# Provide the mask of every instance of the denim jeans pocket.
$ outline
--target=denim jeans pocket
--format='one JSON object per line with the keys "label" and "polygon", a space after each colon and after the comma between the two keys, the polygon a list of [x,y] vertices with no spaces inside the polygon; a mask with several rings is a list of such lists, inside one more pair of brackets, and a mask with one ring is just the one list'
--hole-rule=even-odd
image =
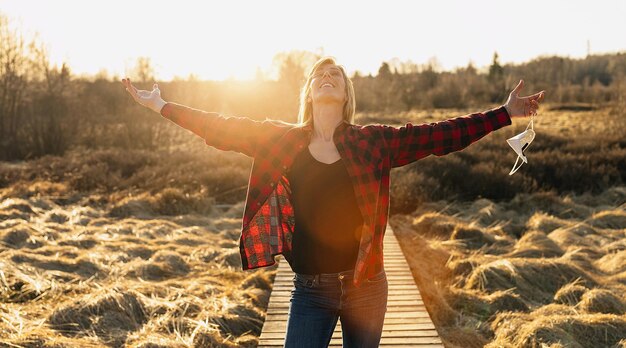
{"label": "denim jeans pocket", "polygon": [[384,282],[382,281],[386,280],[386,274],[384,270],[380,272],[372,277],[368,279],[366,279],[366,282],[371,283],[375,283]]}

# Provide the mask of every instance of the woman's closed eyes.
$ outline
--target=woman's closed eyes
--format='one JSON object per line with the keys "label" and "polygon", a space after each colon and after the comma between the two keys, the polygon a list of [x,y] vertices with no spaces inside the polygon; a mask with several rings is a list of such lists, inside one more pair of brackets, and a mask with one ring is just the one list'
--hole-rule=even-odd
{"label": "woman's closed eyes", "polygon": [[[343,76],[341,70],[337,69],[329,69],[328,72],[333,78],[342,78]],[[327,71],[319,71],[313,74],[313,78],[321,78],[324,74]]]}

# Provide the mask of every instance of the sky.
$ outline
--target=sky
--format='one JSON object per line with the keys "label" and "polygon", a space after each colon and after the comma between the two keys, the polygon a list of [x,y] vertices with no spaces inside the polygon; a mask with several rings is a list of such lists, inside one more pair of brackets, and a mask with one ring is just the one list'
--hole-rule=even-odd
{"label": "sky", "polygon": [[435,57],[444,71],[465,66],[471,61],[478,68],[491,64],[494,52],[498,53],[501,63],[522,63],[541,56],[552,55],[583,58],[588,54],[626,52],[626,0],[569,1],[557,0],[498,1],[477,0],[386,1],[276,1],[272,0],[254,1],[223,0],[217,1],[108,0],[104,1],[80,0],[0,0],[0,13],[8,17],[13,26],[27,37],[38,34],[39,40],[48,46],[51,62],[59,65],[66,61],[74,74],[95,74],[105,68],[110,75],[123,76],[133,68],[138,57],[148,57],[155,69],[157,80],[164,81],[192,74],[201,79],[220,80],[231,78],[252,79],[259,70],[271,74],[273,56],[280,52],[303,50],[334,56],[351,74],[355,71],[375,75],[382,62],[394,59],[423,64]]}

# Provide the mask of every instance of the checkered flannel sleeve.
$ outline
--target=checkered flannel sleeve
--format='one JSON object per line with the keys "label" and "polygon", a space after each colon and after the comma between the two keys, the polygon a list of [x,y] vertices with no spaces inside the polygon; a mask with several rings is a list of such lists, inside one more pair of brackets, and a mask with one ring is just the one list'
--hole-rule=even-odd
{"label": "checkered flannel sleeve", "polygon": [[386,143],[388,147],[393,167],[402,166],[430,155],[441,156],[452,152],[461,150],[493,131],[512,123],[509,115],[503,106],[480,113],[475,113],[443,121],[427,124],[414,125],[409,123],[402,127],[380,126]]}
{"label": "checkered flannel sleeve", "polygon": [[245,117],[233,117],[223,116],[218,113],[212,112],[208,112],[196,109],[176,103],[167,102],[161,110],[161,115],[183,128],[189,130],[204,139],[206,144],[221,150],[234,151],[239,152],[251,157],[254,157],[257,146],[265,137],[270,136],[271,132],[275,127],[270,122],[253,120]]}

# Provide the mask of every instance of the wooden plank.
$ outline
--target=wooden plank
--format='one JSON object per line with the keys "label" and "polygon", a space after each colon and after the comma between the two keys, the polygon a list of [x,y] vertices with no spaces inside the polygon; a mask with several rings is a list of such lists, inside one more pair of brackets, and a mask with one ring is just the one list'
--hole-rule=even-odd
{"label": "wooden plank", "polygon": [[[405,291],[412,290],[418,292],[415,285],[411,286],[410,284],[392,284],[390,281],[388,286],[389,292],[392,292],[392,290],[401,290],[403,294]],[[293,284],[289,285],[283,285],[278,287],[278,290],[289,290],[289,291],[293,289]]]}
{"label": "wooden plank", "polygon": [[[433,344],[432,347],[443,347],[440,337],[384,337],[386,338],[381,338],[381,342],[380,346],[384,346],[384,344],[403,344],[413,346],[416,344]],[[279,339],[265,339],[259,343],[258,347],[273,346],[283,346],[284,342],[283,338]],[[337,338],[331,339],[330,346],[335,344],[341,346],[343,340]]]}
{"label": "wooden plank", "polygon": [[[384,265],[388,280],[388,295],[387,308],[380,346],[385,347],[414,347],[443,348],[442,342],[427,311],[403,253],[391,228],[388,225],[384,240]],[[284,339],[289,310],[294,274],[287,262],[280,255],[276,258],[278,263],[278,270],[274,283],[258,347],[283,347]],[[338,320],[329,347],[342,347],[342,329],[341,320]]]}
{"label": "wooden plank", "polygon": [[[421,301],[419,302],[414,300],[404,301],[400,300],[388,299],[387,304],[387,310],[389,311],[393,309],[391,308],[402,307],[420,307],[420,308],[424,307],[424,305]],[[276,301],[275,305],[277,305],[280,307],[286,307],[290,305],[290,303],[287,299],[286,301]]]}
{"label": "wooden plank", "polygon": [[[394,318],[390,318],[389,316],[385,316],[385,324],[390,323],[412,323],[425,324],[429,324],[433,325],[430,317],[422,316],[424,317],[419,318],[412,316],[407,317],[403,316],[398,317]],[[275,315],[270,318],[266,319],[265,323],[270,322],[281,322],[285,326],[288,316],[286,313],[281,315]],[[338,324],[339,326],[340,321],[339,319]]]}
{"label": "wooden plank", "polygon": [[[394,272],[386,271],[388,281],[396,281],[400,280],[405,281],[412,281],[414,280],[411,274],[407,272],[405,273],[398,273]],[[287,284],[292,285],[292,284],[295,279],[291,278],[293,277],[288,278],[282,277],[276,277],[274,281],[277,284]]]}
{"label": "wooden plank", "polygon": [[[414,300],[419,302],[423,302],[422,301],[421,297],[417,297],[413,295],[404,293],[405,292],[402,292],[394,294],[393,298],[389,297],[388,301],[397,301],[402,300],[407,301]],[[285,300],[283,301],[289,302],[290,297],[290,293],[279,293],[277,294],[272,294],[272,298],[278,300],[276,301],[280,301]]]}
{"label": "wooden plank", "polygon": [[[393,310],[388,310],[385,317],[392,317],[394,318],[408,316],[416,318],[421,317],[429,317],[429,315],[425,308],[421,308],[415,307],[410,308],[396,307],[396,309],[392,311]],[[288,314],[288,308],[273,308],[267,310],[267,315]]]}
{"label": "wooden plank", "polygon": [[[403,348],[436,348],[443,347],[443,345],[439,344],[425,343],[427,344],[419,344],[403,345],[387,344],[383,344],[379,345],[379,347],[383,347],[388,348],[386,347]],[[343,345],[341,344],[330,344],[329,347],[343,347]]]}
{"label": "wooden plank", "polygon": [[[392,309],[392,308],[401,307],[424,307],[424,304],[420,302],[412,300],[408,301],[396,300],[388,300],[387,303],[387,309],[388,311]],[[274,304],[280,307],[287,307],[291,304],[290,303],[287,299],[287,301],[278,301]]]}
{"label": "wooden plank", "polygon": [[[401,305],[410,305],[423,306],[424,304],[421,300],[411,299],[403,300],[405,299],[390,298],[387,302],[388,307],[391,307]],[[287,296],[276,297],[276,305],[289,305],[290,303],[290,298]]]}
{"label": "wooden plank", "polygon": [[[410,331],[414,330],[418,331],[423,330],[435,330],[434,324],[426,323],[404,323],[394,324],[385,322],[384,330],[391,331]],[[280,321],[270,321],[265,323],[264,329],[263,331],[268,333],[279,332],[284,335],[286,322]],[[337,325],[341,328],[341,321],[337,321]]]}
{"label": "wooden plank", "polygon": [[[431,338],[439,336],[436,330],[424,330],[404,331],[400,331],[384,330],[381,337],[384,338],[391,338],[389,337],[398,338],[426,337]],[[284,338],[284,332],[266,332],[264,336],[267,339],[279,339]],[[337,339],[342,337],[342,331],[334,331],[331,339]]]}
{"label": "wooden plank", "polygon": [[[392,281],[405,280],[414,281],[413,277],[409,272],[403,273],[398,273],[387,271],[386,272],[386,273],[388,277],[388,281]],[[281,275],[282,276],[276,276],[275,278],[275,282],[283,282],[290,283],[294,281],[294,280],[293,276],[289,276],[289,277]]]}

